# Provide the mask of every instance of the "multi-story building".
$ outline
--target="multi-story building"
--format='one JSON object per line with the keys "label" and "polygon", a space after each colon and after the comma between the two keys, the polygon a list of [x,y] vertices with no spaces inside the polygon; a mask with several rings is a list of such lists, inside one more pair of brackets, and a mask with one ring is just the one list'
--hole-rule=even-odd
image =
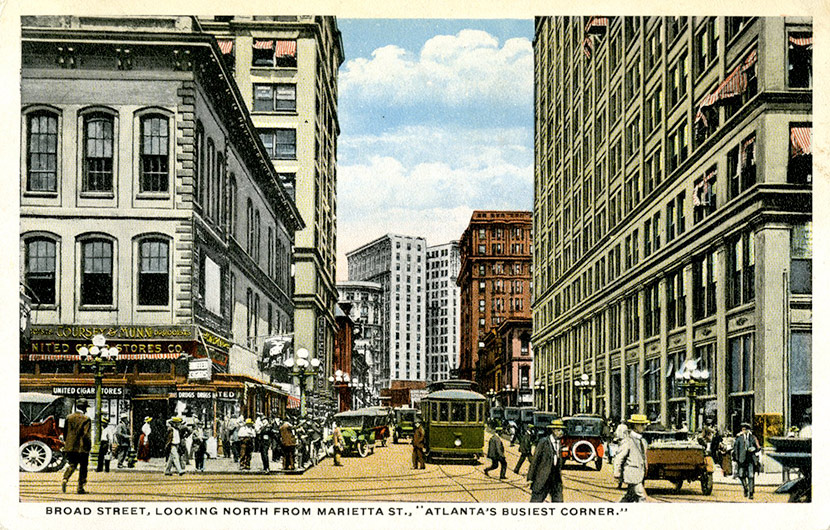
{"label": "multi-story building", "polygon": [[474,211],[469,224],[460,241],[461,268],[457,282],[460,288],[460,327],[459,375],[464,378],[478,380],[483,391],[494,389],[478,376],[479,351],[484,347],[484,336],[509,318],[520,317],[529,318],[531,311],[531,212],[517,211]]}
{"label": "multi-story building", "polygon": [[[617,418],[639,411],[670,426],[700,426],[704,420],[735,432],[742,421],[753,422],[759,435],[800,423],[811,403],[812,239],[811,183],[812,33],[811,18],[701,17],[546,17],[536,19],[535,58],[536,86],[536,154],[534,228],[534,318],[535,372],[544,386],[537,405],[566,415],[576,409],[575,381],[584,373],[597,381],[589,399],[594,411]],[[700,376],[699,397],[690,399],[675,375],[692,360]]]}
{"label": "multi-story building", "polygon": [[388,371],[388,358],[383,355],[385,343],[387,344],[384,333],[386,320],[383,289],[379,283],[360,281],[337,282],[340,301],[351,304],[350,315],[355,324],[354,354],[364,360],[366,368],[365,372],[354,372],[366,383],[368,400],[372,402],[376,402],[380,394],[379,382],[385,365]]}
{"label": "multi-story building", "polygon": [[479,354],[479,380],[483,383],[482,386],[493,390],[493,396],[501,406],[533,406],[533,354],[530,340],[532,329],[530,317],[508,318],[483,336],[484,345]]}
{"label": "multi-story building", "polygon": [[[100,333],[121,351],[116,373],[104,376],[104,413],[113,418],[127,411],[137,429],[145,415],[158,419],[154,428],[163,429],[164,419],[189,404],[211,430],[215,414],[269,412],[276,398],[284,409],[287,395],[269,384],[269,374],[262,371],[264,336],[290,330],[294,306],[292,301],[291,252],[295,231],[303,227],[299,212],[277,177],[213,37],[200,31],[195,19],[188,17],[123,18],[62,16],[22,18],[20,245],[22,282],[32,302],[30,346],[20,354],[21,389],[61,393],[75,397],[92,392],[93,374],[84,372],[78,351]],[[210,359],[197,373],[188,371],[188,359]]]}
{"label": "multi-story building", "polygon": [[325,388],[331,369],[337,295],[335,284],[336,247],[336,158],[339,127],[337,106],[338,96],[338,69],[344,59],[342,39],[334,17],[306,16],[225,16],[200,19],[203,29],[214,34],[240,89],[242,97],[282,183],[290,190],[306,226],[296,234],[294,250],[295,284],[294,349],[305,348],[321,361],[322,377],[317,378],[317,392],[331,396],[331,387]]}
{"label": "multi-story building", "polygon": [[379,283],[382,287],[385,320],[383,333],[385,340],[379,385],[383,389],[390,388],[392,380],[413,381],[424,381],[426,376],[426,356],[425,345],[426,323],[426,295],[425,280],[426,242],[424,238],[388,234],[347,253],[349,281],[367,281]]}
{"label": "multi-story building", "polygon": [[458,241],[454,241],[445,244],[428,247],[426,254],[426,379],[431,382],[450,379],[451,371],[458,368],[458,354],[460,314],[459,310],[460,292],[456,282],[460,268],[460,257]]}

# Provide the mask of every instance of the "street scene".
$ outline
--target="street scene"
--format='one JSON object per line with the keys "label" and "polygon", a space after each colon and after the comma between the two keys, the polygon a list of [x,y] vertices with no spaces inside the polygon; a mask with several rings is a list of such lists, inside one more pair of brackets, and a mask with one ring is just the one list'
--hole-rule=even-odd
{"label": "street scene", "polygon": [[813,170],[812,159],[813,18],[809,16],[530,16],[512,19],[355,19],[316,15],[210,16],[60,16],[21,16],[20,205],[19,502],[27,503],[102,502],[268,502],[387,501],[405,503],[812,503]]}

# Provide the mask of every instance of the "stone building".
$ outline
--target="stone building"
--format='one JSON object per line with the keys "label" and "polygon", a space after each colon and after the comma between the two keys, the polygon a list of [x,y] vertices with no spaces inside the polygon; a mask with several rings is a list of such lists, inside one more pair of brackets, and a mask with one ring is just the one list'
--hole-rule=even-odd
{"label": "stone building", "polygon": [[426,379],[431,382],[450,379],[453,372],[458,366],[459,329],[460,317],[459,307],[460,293],[457,283],[460,266],[459,246],[457,240],[446,244],[427,247],[426,258],[426,354]]}

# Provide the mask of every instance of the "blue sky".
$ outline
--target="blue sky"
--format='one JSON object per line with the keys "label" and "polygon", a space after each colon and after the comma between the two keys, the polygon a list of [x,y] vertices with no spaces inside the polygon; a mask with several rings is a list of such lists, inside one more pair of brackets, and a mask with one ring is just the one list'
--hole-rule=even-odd
{"label": "blue sky", "polygon": [[389,232],[426,237],[429,246],[460,238],[474,209],[531,209],[533,170],[533,20],[490,20],[338,19],[347,58],[340,69],[338,110],[341,127],[338,150],[338,280],[347,279],[346,253],[373,239]]}

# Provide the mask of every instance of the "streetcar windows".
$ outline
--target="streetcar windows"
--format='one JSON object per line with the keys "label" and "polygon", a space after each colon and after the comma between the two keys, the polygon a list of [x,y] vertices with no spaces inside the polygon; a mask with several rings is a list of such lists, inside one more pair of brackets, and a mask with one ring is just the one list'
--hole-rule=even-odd
{"label": "streetcar windows", "polygon": [[452,419],[453,422],[465,422],[465,403],[451,403]]}
{"label": "streetcar windows", "polygon": [[476,404],[474,403],[470,403],[468,404],[467,405],[467,414],[468,422],[477,422],[478,418],[476,416]]}
{"label": "streetcar windows", "polygon": [[437,403],[433,403],[428,406],[431,408],[431,417],[432,421],[438,421],[438,405]]}
{"label": "streetcar windows", "polygon": [[439,421],[445,422],[449,420],[449,403],[440,403],[439,416]]}

